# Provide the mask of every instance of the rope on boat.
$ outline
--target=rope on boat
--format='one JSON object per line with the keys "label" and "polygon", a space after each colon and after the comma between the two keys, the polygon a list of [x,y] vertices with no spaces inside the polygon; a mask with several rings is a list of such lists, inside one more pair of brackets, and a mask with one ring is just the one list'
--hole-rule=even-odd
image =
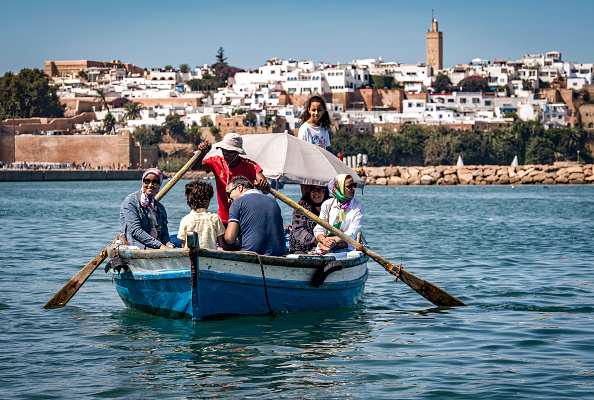
{"label": "rope on boat", "polygon": [[261,269],[262,276],[263,280],[264,292],[267,305],[269,309],[269,314],[274,317],[275,313],[272,309],[269,300],[267,291],[267,287],[265,275],[262,261],[260,256],[258,253],[250,251],[245,251],[246,253],[250,253],[255,255],[258,259]]}

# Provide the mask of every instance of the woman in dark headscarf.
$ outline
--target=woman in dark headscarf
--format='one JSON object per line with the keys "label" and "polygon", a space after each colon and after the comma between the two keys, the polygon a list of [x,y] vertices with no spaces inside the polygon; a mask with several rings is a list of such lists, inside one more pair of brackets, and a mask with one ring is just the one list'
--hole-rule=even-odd
{"label": "woman in dark headscarf", "polygon": [[135,245],[143,249],[150,248],[154,249],[173,248],[175,247],[170,239],[167,224],[168,224],[166,211],[162,204],[155,199],[155,196],[158,192],[162,183],[163,177],[161,171],[156,168],[149,168],[144,173],[142,179],[142,189],[127,196],[122,205],[120,211],[120,230],[131,245]]}
{"label": "woman in dark headscarf", "polygon": [[[316,224],[315,222],[294,210],[292,222],[292,229],[289,240],[289,253],[305,254],[314,249],[317,243],[313,230]],[[310,185],[308,190],[302,197],[298,204],[316,215],[320,214],[322,203],[329,198],[329,190],[324,186],[320,186]]]}
{"label": "woman in dark headscarf", "polygon": [[[326,200],[322,205],[319,217],[355,240],[357,235],[362,230],[362,218],[364,211],[363,203],[354,198],[356,186],[351,175],[345,174],[340,174],[335,178],[332,190],[334,198]],[[349,250],[355,249],[339,238],[326,231],[321,225],[314,226],[314,234],[319,244],[318,248],[321,252],[326,253],[338,249],[349,248]]]}

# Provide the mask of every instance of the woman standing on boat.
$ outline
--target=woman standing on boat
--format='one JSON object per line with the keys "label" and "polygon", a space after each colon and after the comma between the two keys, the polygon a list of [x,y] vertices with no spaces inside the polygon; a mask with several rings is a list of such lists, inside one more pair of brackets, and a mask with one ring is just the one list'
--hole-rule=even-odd
{"label": "woman standing on boat", "polygon": [[[355,240],[362,227],[362,218],[364,211],[363,203],[354,198],[356,187],[355,183],[351,175],[345,174],[340,174],[335,178],[332,190],[334,198],[326,200],[322,205],[320,213],[320,219],[324,220]],[[353,250],[354,248],[339,238],[326,231],[322,226],[316,225],[314,229],[314,234],[319,243],[318,248],[322,253],[327,253],[339,249],[346,249]]]}
{"label": "woman standing on boat", "polygon": [[[292,228],[289,240],[289,253],[305,254],[314,249],[317,243],[317,240],[313,231],[316,223],[309,218],[304,216],[295,210],[293,213]],[[329,189],[325,186],[321,186],[311,185],[306,193],[302,197],[298,204],[319,217],[323,202],[329,198]]]}
{"label": "woman standing on boat", "polygon": [[142,177],[142,187],[140,190],[128,195],[122,204],[120,211],[120,231],[131,245],[135,245],[142,249],[150,248],[155,249],[175,248],[169,237],[167,215],[164,206],[154,198],[158,192],[162,183],[163,176],[160,170],[156,168],[149,168],[144,173]]}

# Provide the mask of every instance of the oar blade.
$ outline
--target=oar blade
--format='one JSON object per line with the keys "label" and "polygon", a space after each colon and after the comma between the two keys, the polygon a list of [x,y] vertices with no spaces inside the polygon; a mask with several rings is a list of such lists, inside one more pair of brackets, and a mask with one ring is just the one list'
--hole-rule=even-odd
{"label": "oar blade", "polygon": [[400,275],[400,279],[406,284],[430,302],[439,307],[447,307],[466,306],[466,304],[430,282],[426,281],[411,273],[401,268]]}
{"label": "oar blade", "polygon": [[353,239],[299,205],[292,200],[272,188],[271,193],[277,198],[283,202],[320,225],[354,247],[361,250],[385,268],[389,272],[401,278],[403,282],[412,288],[433,304],[437,306],[451,307],[458,306],[466,306],[463,302],[436,286],[402,269],[398,274],[396,267],[386,259],[367,248],[362,246]]}
{"label": "oar blade", "polygon": [[46,309],[57,308],[65,306],[68,301],[74,296],[79,289],[100,264],[104,261],[107,256],[107,249],[105,249],[93,259],[84,267],[51,298],[43,308]]}

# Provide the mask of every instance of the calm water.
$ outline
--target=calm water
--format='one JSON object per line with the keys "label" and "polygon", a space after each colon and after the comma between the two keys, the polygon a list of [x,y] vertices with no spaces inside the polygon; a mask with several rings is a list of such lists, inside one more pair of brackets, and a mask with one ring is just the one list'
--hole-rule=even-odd
{"label": "calm water", "polygon": [[[365,235],[375,251],[465,301],[470,307],[455,309],[437,309],[401,282],[395,283],[372,261],[365,296],[357,306],[323,313],[299,313],[270,316],[248,316],[198,322],[157,318],[125,309],[102,265],[64,309],[41,310],[48,299],[117,234],[119,205],[125,196],[139,187],[139,182],[113,182],[82,182],[0,183],[0,226],[9,243],[0,252],[0,397],[9,399],[116,398],[132,399],[277,398],[421,398],[426,399],[593,398],[594,383],[594,186],[506,187],[370,187],[362,198],[366,206]],[[163,200],[173,229],[188,211],[183,194],[183,180]],[[297,200],[299,188],[290,184],[282,192]],[[284,208],[285,222],[290,222],[291,209]]]}

